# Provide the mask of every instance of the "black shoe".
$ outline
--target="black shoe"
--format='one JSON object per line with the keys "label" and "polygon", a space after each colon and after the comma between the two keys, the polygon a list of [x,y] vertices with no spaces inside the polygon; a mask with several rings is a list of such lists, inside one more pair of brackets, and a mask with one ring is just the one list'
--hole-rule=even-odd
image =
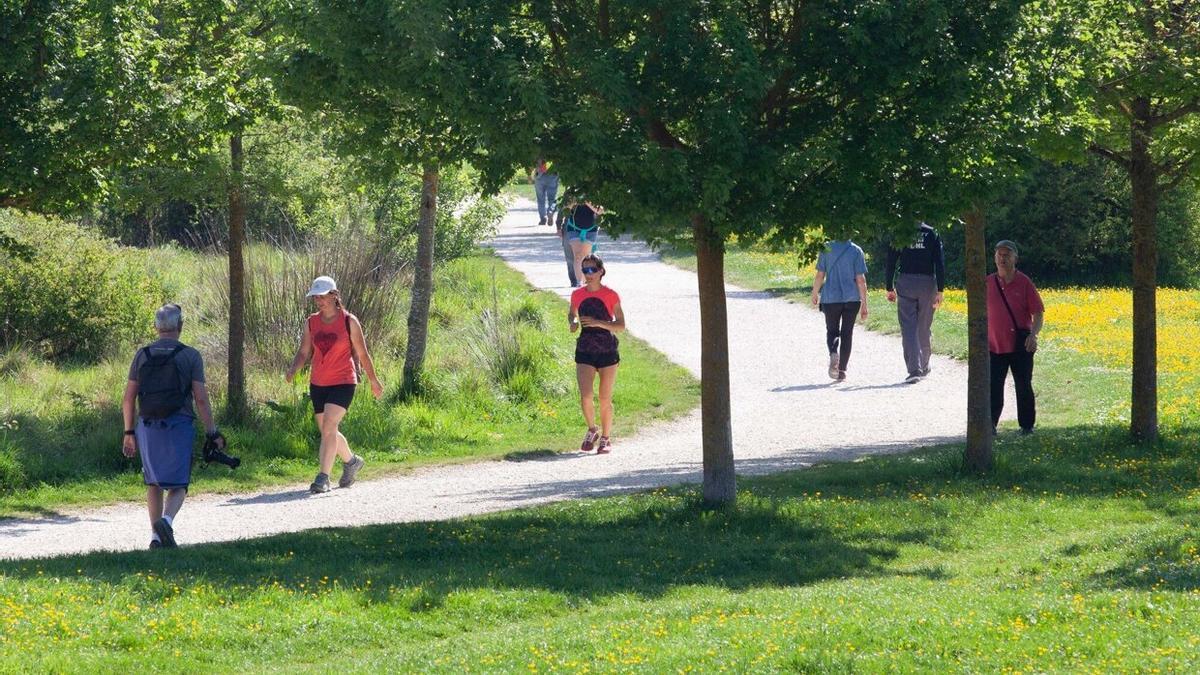
{"label": "black shoe", "polygon": [[539,220],[538,224],[539,226],[544,225],[546,225],[547,222],[545,218],[543,218]]}
{"label": "black shoe", "polygon": [[1023,435],[1030,435],[1034,432],[1033,428],[1021,428],[1020,430],[1020,434]]}
{"label": "black shoe", "polygon": [[926,367],[920,371],[920,376],[924,377],[928,376],[931,372],[931,368],[930,367]]}
{"label": "black shoe", "polygon": [[149,549],[155,549],[162,548],[163,546],[161,541],[157,539],[152,539],[149,545]]}
{"label": "black shoe", "polygon": [[153,523],[152,528],[155,534],[157,534],[161,542],[161,546],[165,548],[171,548],[178,547],[173,535],[173,527],[164,519],[161,518]]}

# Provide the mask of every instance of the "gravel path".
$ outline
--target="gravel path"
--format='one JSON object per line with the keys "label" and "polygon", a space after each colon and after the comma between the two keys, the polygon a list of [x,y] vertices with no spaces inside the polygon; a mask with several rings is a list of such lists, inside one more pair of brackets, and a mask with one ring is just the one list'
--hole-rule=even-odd
{"label": "gravel path", "polygon": [[[959,440],[965,433],[966,365],[935,355],[930,377],[915,386],[900,383],[904,370],[899,339],[857,330],[848,381],[834,384],[827,377],[822,318],[810,308],[731,286],[728,290],[733,425],[738,473],[745,475],[796,469],[827,460],[842,460],[873,453],[900,452],[917,446]],[[522,461],[498,461],[420,469],[406,475],[371,480],[369,464],[363,480],[352,488],[312,497],[304,486],[242,495],[195,495],[187,501],[175,524],[180,544],[235,540],[314,528],[446,519],[561,500],[701,481],[700,411],[638,431],[622,427],[618,409],[612,455],[601,456],[568,453]],[[695,274],[664,264],[644,246],[627,240],[615,242],[602,237],[599,248],[609,271],[606,281],[620,293],[631,332],[699,376],[699,312]],[[98,509],[0,521],[0,558],[28,558],[103,550],[144,549],[150,537],[143,505],[121,504]],[[494,245],[499,254],[538,287],[569,296],[561,247],[551,228],[536,225],[536,210],[525,200],[510,210]],[[895,311],[890,304],[872,311]]]}

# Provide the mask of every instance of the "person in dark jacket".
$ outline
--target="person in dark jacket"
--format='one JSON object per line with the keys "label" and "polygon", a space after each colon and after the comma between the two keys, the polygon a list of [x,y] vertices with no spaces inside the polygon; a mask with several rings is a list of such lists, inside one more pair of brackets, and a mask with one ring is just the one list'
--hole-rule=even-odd
{"label": "person in dark jacket", "polygon": [[903,249],[889,248],[885,270],[885,281],[888,302],[896,302],[907,375],[905,381],[911,384],[918,382],[930,372],[931,330],[934,310],[942,304],[945,278],[943,246],[939,236],[932,226],[922,222],[912,243]]}

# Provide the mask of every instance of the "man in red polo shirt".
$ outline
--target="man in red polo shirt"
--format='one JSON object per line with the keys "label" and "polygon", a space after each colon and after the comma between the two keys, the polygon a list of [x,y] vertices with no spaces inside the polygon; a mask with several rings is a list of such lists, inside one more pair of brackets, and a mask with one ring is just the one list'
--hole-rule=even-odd
{"label": "man in red polo shirt", "polygon": [[1002,412],[1004,401],[1004,388],[1008,370],[1012,371],[1016,395],[1019,425],[1022,434],[1032,433],[1036,421],[1035,398],[1032,386],[1033,357],[1038,345],[1037,337],[1043,326],[1044,305],[1030,278],[1016,270],[1018,255],[1017,244],[1008,240],[1001,240],[996,244],[994,256],[997,272],[987,277],[987,303],[991,382],[991,410],[994,431]]}

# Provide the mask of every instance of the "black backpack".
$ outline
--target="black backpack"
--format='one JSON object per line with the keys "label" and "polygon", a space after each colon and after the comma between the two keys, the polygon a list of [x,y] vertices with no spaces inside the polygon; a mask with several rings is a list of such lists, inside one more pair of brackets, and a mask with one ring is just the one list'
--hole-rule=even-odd
{"label": "black backpack", "polygon": [[146,358],[137,371],[139,416],[146,419],[164,419],[177,412],[184,406],[188,383],[183,383],[179,369],[175,363],[175,356],[185,348],[181,343],[173,347],[169,352],[154,355],[148,346],[143,348]]}

